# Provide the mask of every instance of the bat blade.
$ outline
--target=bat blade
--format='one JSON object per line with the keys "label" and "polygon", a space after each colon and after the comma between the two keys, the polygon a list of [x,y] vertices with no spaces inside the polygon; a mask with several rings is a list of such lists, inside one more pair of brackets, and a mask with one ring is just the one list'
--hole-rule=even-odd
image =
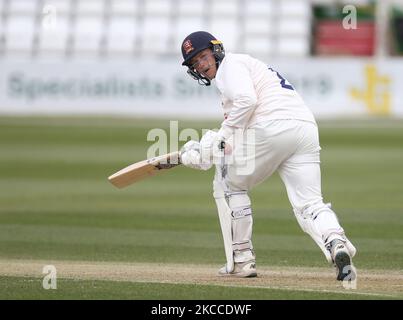
{"label": "bat blade", "polygon": [[108,179],[115,187],[119,188],[123,188],[132,184],[139,181],[155,175],[164,171],[172,168],[180,164],[179,157],[179,152],[175,152],[141,161],[130,165],[122,169],[108,177]]}

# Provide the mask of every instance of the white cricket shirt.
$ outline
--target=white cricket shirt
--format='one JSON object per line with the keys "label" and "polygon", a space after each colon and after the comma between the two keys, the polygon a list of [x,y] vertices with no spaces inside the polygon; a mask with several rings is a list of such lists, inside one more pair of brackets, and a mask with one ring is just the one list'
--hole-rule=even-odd
{"label": "white cricket shirt", "polygon": [[223,136],[227,138],[232,134],[234,129],[241,128],[248,128],[256,124],[272,120],[285,119],[293,119],[315,122],[314,116],[300,96],[288,82],[278,73],[259,60],[245,54],[237,54],[227,53],[224,58],[219,67],[215,79],[215,83],[221,94],[222,105],[225,119],[222,124],[220,131]]}

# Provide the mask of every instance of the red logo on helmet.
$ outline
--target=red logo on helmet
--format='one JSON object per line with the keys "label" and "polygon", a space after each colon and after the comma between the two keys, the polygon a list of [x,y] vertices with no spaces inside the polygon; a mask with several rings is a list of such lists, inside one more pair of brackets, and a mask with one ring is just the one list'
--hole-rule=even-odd
{"label": "red logo on helmet", "polygon": [[192,44],[190,40],[186,40],[183,44],[183,48],[185,52],[185,54],[189,54],[193,49],[194,51],[194,46],[193,48]]}

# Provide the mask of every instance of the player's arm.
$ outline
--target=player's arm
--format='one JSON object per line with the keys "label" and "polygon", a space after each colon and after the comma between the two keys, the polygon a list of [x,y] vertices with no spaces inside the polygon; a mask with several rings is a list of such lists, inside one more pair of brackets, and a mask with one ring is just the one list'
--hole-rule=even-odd
{"label": "player's arm", "polygon": [[228,61],[228,63],[225,67],[221,80],[220,78],[222,91],[226,98],[232,101],[232,108],[227,117],[223,122],[220,130],[219,131],[219,135],[225,140],[232,135],[233,131],[238,128],[245,128],[251,116],[255,109],[257,102],[257,97],[249,70],[243,62],[239,61]]}

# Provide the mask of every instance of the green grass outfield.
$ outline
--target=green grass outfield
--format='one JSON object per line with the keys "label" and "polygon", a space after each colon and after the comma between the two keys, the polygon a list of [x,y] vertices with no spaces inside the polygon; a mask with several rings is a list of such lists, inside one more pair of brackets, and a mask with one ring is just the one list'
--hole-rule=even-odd
{"label": "green grass outfield", "polygon": [[[222,266],[225,257],[212,190],[213,169],[206,173],[182,167],[118,191],[107,180],[108,175],[135,161],[143,160],[151,143],[146,135],[152,128],[164,128],[169,133],[169,120],[99,118],[74,118],[74,117],[0,117],[0,299],[361,299],[362,298],[403,298],[403,120],[319,121],[322,151],[322,189],[326,202],[331,202],[342,225],[359,251],[354,261],[358,269],[383,275],[394,274],[393,280],[387,278],[385,288],[371,291],[370,284],[360,291],[360,283],[355,291],[340,289],[340,283],[330,283],[328,288],[302,285],[298,289],[282,283],[280,274],[275,285],[248,286],[241,290],[226,280],[225,286],[214,278],[214,282],[187,283],[179,277],[170,283],[148,281],[134,276],[115,281],[112,274],[100,274],[99,277],[81,278],[81,270],[64,275],[58,272],[58,290],[43,290],[41,272],[7,270],[8,261],[48,261],[57,267],[59,261],[107,263],[111,270],[114,264],[185,265]],[[254,243],[259,268],[300,268],[306,270],[314,267],[329,270],[329,277],[334,277],[320,250],[307,234],[302,233],[293,215],[284,188],[277,174],[251,192],[254,210]],[[218,128],[219,122],[179,121],[179,128]],[[397,285],[391,290],[387,283],[390,280]]]}

